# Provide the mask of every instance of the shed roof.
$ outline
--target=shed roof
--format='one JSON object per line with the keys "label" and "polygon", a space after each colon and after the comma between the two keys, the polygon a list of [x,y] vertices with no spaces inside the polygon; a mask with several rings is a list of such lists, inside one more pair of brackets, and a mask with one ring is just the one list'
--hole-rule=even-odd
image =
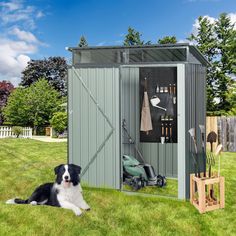
{"label": "shed roof", "polygon": [[170,62],[188,62],[190,63],[201,64],[205,66],[211,65],[210,64],[200,51],[194,46],[187,43],[178,43],[176,44],[159,44],[145,45],[123,46],[100,46],[78,47],[70,47],[67,49],[73,53],[73,64],[96,64],[100,65],[105,64],[135,64],[139,63]]}

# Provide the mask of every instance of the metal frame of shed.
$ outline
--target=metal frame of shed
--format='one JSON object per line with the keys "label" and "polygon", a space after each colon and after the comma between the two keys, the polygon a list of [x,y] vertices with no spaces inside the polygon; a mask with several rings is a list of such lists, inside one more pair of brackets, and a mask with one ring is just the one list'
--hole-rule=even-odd
{"label": "metal frame of shed", "polygon": [[[122,181],[122,173],[121,158],[123,154],[135,154],[131,149],[127,149],[123,143],[121,122],[124,117],[129,121],[130,132],[135,138],[144,155],[149,156],[148,161],[156,167],[161,163],[167,172],[165,164],[172,163],[172,168],[169,172],[170,177],[178,177],[178,199],[185,199],[189,197],[189,176],[193,169],[193,165],[190,153],[193,148],[187,130],[194,126],[198,132],[198,124],[205,124],[205,84],[206,68],[209,64],[197,48],[188,44],[174,44],[172,45],[159,45],[100,47],[86,47],[82,48],[72,47],[67,49],[72,52],[72,63],[68,71],[68,106],[69,128],[68,162],[81,165],[83,169],[82,175],[85,182],[94,187],[105,187],[117,189],[121,189]],[[127,108],[126,100],[135,105],[138,101],[139,71],[141,67],[177,67],[178,133],[178,144],[147,144],[139,142],[139,119],[140,113],[138,108],[131,111]]]}

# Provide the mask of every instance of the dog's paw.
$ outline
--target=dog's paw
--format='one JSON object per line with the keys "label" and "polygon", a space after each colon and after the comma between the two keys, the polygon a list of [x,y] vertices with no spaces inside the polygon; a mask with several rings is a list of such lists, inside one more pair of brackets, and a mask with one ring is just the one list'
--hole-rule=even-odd
{"label": "dog's paw", "polygon": [[77,208],[73,210],[76,216],[82,216],[83,212],[78,208]]}
{"label": "dog's paw", "polygon": [[36,206],[34,205],[37,205],[37,201],[32,201],[31,200],[30,205]]}
{"label": "dog's paw", "polygon": [[15,199],[10,199],[6,201],[6,204],[16,204],[15,201]]}

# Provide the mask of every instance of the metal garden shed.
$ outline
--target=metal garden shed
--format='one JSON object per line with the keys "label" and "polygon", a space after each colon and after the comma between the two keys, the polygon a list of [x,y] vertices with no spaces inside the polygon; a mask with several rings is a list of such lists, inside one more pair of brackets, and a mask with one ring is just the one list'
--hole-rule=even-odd
{"label": "metal garden shed", "polygon": [[[68,161],[82,166],[83,181],[94,187],[104,187],[116,189],[122,189],[122,166],[121,159],[124,154],[136,156],[135,150],[128,142],[122,128],[122,123],[125,119],[130,134],[134,139],[146,161],[152,165],[157,173],[173,178],[178,179],[178,199],[184,199],[189,198],[189,176],[193,168],[190,152],[193,148],[187,131],[192,127],[198,128],[199,124],[205,125],[206,95],[206,81],[205,83],[207,61],[196,47],[188,44],[172,44],[170,45],[148,45],[124,47],[126,46],[88,47],[80,48],[75,46],[67,49],[72,52],[72,64],[69,68],[68,75],[68,101],[69,131]],[[158,104],[161,108],[155,107],[150,104],[150,110],[152,125],[152,130],[148,132],[140,131],[142,102],[144,89],[148,92],[149,99],[158,98]],[[165,144],[160,143],[163,135]],[[146,87],[143,85],[147,82]]]}

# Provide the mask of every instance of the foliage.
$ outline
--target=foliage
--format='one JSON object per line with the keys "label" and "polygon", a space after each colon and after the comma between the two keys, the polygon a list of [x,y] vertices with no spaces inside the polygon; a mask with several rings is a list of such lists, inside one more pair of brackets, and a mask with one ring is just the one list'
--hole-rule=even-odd
{"label": "foliage", "polygon": [[67,95],[67,89],[66,85],[67,75],[67,67],[66,60],[62,57],[49,57],[48,59],[38,60],[33,60],[29,61],[27,66],[23,72],[22,73],[22,80],[20,84],[20,85],[24,87],[28,87],[32,84],[38,81],[39,79],[44,78],[48,81],[50,85],[54,87],[59,93],[60,91],[60,95],[63,96]]}
{"label": "foliage", "polygon": [[144,43],[143,39],[142,41],[141,38],[142,34],[137,31],[133,28],[129,27],[128,29],[128,33],[125,35],[124,44],[126,46],[139,45],[143,45]]}
{"label": "foliage", "polygon": [[23,235],[27,236],[32,235],[95,235],[172,235],[235,235],[236,202],[235,197],[235,185],[236,159],[234,153],[223,153],[221,160],[221,173],[225,178],[225,184],[226,204],[225,209],[212,211],[205,214],[199,214],[197,210],[187,201],[181,201],[168,198],[158,197],[153,197],[131,196],[119,191],[111,190],[98,189],[83,187],[83,195],[85,199],[92,208],[91,211],[87,212],[81,217],[76,217],[72,211],[55,207],[45,206],[13,205],[6,205],[5,201],[16,196],[24,198],[28,197],[36,187],[45,182],[53,182],[55,178],[53,168],[58,165],[67,161],[67,143],[48,143],[26,139],[0,139],[0,187],[0,223],[1,235]]}
{"label": "foliage", "polygon": [[232,79],[232,75],[236,73],[236,30],[234,29],[234,25],[230,23],[230,18],[224,13],[220,15],[218,20],[214,22],[210,22],[207,17],[199,17],[198,19],[199,25],[197,34],[191,34],[188,39],[196,44],[199,49],[212,65],[207,70],[207,108],[208,114],[213,115],[219,115],[226,114],[233,109],[233,105],[229,93],[231,87],[234,87],[235,81]]}
{"label": "foliage", "polygon": [[167,36],[163,37],[163,38],[158,40],[158,43],[161,44],[176,44],[177,42],[177,40],[175,36]]}
{"label": "foliage", "polygon": [[14,87],[12,83],[10,82],[4,81],[0,81],[0,125],[3,124],[4,120],[3,117],[2,110],[6,104],[7,102],[7,100],[11,92],[13,91]]}
{"label": "foliage", "polygon": [[32,84],[29,88],[17,88],[10,96],[7,105],[4,110],[4,115],[7,121],[8,121],[15,125],[28,126],[34,127],[34,131],[36,132],[38,126],[47,125],[53,114],[61,109],[59,105],[64,101],[59,97],[59,92],[54,89],[44,78]]}
{"label": "foliage", "polygon": [[30,107],[28,106],[26,97],[28,92],[28,89],[25,89],[21,87],[17,88],[10,94],[6,107],[3,109],[4,119],[8,122],[9,122],[14,125],[25,126],[26,126],[30,125],[29,118],[29,113]]}
{"label": "foliage", "polygon": [[87,47],[88,45],[87,41],[85,37],[85,36],[82,35],[80,39],[80,41],[78,45],[78,47]]}
{"label": "foliage", "polygon": [[52,119],[51,117],[50,123],[55,130],[60,134],[67,128],[67,113],[65,112],[56,112],[55,114],[54,112]]}
{"label": "foliage", "polygon": [[18,139],[19,137],[23,132],[23,128],[19,126],[13,126],[12,129],[13,133],[15,134]]}

